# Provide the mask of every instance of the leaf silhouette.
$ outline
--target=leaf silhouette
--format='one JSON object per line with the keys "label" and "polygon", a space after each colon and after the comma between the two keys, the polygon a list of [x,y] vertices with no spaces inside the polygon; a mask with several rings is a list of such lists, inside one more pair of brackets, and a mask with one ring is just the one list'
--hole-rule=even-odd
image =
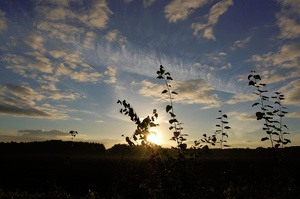
{"label": "leaf silhouette", "polygon": [[248,85],[251,86],[255,86],[255,82],[251,80],[251,82],[250,80]]}
{"label": "leaf silhouette", "polygon": [[162,93],[163,94],[169,92],[167,90],[163,90]]}
{"label": "leaf silhouette", "polygon": [[178,122],[177,119],[172,119],[168,121],[170,122],[168,123],[173,124],[174,122]]}
{"label": "leaf silhouette", "polygon": [[168,113],[172,108],[172,106],[171,105],[167,105],[166,108],[166,112]]}
{"label": "leaf silhouette", "polygon": [[256,79],[261,80],[261,79],[260,75],[254,75],[253,77]]}
{"label": "leaf silhouette", "polygon": [[260,112],[256,112],[256,114],[257,120],[261,120],[264,116],[264,113]]}
{"label": "leaf silhouette", "polygon": [[173,91],[170,93],[178,95],[178,93],[174,91]]}
{"label": "leaf silhouette", "polygon": [[227,126],[223,127],[226,129],[231,129],[231,127]]}
{"label": "leaf silhouette", "polygon": [[261,141],[269,140],[269,138],[267,137],[263,137],[265,138],[261,138]]}
{"label": "leaf silhouette", "polygon": [[253,107],[261,103],[255,103],[251,106]]}
{"label": "leaf silhouette", "polygon": [[173,118],[177,116],[171,112],[169,112],[172,118],[173,116]]}

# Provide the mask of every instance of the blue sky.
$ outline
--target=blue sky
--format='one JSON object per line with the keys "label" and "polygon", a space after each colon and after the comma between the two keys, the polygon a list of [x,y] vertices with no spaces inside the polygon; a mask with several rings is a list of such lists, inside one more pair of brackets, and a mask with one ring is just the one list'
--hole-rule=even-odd
{"label": "blue sky", "polygon": [[258,107],[251,107],[257,100],[252,88],[248,86],[247,77],[251,70],[257,71],[262,77],[270,94],[276,91],[282,92],[286,97],[284,104],[290,109],[283,121],[289,128],[289,137],[293,146],[300,145],[300,104],[300,2],[292,0],[220,0],[172,0],[168,1],[156,0],[48,0],[14,0],[0,2],[0,68],[1,72],[0,87],[0,141],[34,141],[55,139],[70,140],[69,130],[76,130],[80,133],[74,140],[104,143],[107,148],[117,143],[124,143],[122,134],[131,136],[136,127],[127,117],[119,113],[120,106],[116,103],[118,99],[128,101],[135,109],[138,115],[142,118],[152,113],[152,109],[157,109],[159,116],[157,121],[160,125],[156,130],[160,140],[159,144],[166,146],[175,145],[170,139],[173,133],[168,130],[168,116],[165,112],[165,107],[168,103],[161,92],[164,88],[163,82],[156,79],[156,73],[161,63],[174,79],[171,84],[179,94],[174,100],[174,108],[178,119],[184,123],[183,132],[189,134],[187,144],[191,145],[193,141],[201,138],[204,133],[210,135],[214,133],[220,108],[227,115],[230,126],[228,144],[233,147],[268,147],[271,143],[259,141],[267,134],[261,130],[263,124],[254,117]]}

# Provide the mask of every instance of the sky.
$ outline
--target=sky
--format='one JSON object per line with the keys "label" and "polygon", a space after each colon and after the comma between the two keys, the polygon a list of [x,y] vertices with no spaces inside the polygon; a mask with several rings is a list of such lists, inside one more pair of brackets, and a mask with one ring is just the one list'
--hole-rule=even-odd
{"label": "sky", "polygon": [[131,136],[136,128],[135,124],[127,117],[119,113],[121,107],[117,100],[125,100],[132,105],[140,119],[152,114],[152,109],[157,109],[159,126],[151,129],[157,133],[158,144],[167,147],[177,145],[169,139],[173,136],[168,123],[170,118],[164,109],[169,102],[161,93],[165,88],[164,82],[156,78],[156,72],[161,64],[170,73],[173,79],[170,83],[179,96],[174,96],[173,107],[178,120],[183,123],[183,133],[188,134],[186,143],[190,146],[204,134],[213,135],[218,123],[219,109],[228,116],[229,126],[227,144],[235,148],[243,148],[270,147],[270,142],[260,140],[267,135],[262,129],[264,122],[256,120],[255,113],[259,108],[251,105],[258,101],[254,87],[249,87],[247,77],[252,69],[260,74],[270,96],[277,90],[286,96],[283,103],[288,109],[288,113],[282,122],[289,127],[287,138],[293,142],[287,146],[300,146],[300,140],[300,16],[300,0],[292,0],[152,0],[12,0],[0,2],[0,142],[21,142],[51,140],[71,140],[69,130],[76,130],[79,134],[72,140],[103,143],[106,148],[125,141],[121,135]]}

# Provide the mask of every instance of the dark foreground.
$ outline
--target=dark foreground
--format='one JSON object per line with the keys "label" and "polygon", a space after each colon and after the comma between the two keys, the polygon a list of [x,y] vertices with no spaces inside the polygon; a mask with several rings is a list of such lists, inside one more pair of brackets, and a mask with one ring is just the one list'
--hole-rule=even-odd
{"label": "dark foreground", "polygon": [[147,150],[140,148],[116,152],[106,151],[100,154],[76,153],[69,155],[62,153],[21,153],[7,153],[2,151],[1,156],[0,175],[0,198],[165,198],[244,198],[300,198],[300,167],[299,147],[276,151],[268,149],[252,150],[243,149],[198,151],[201,156],[194,156],[190,150],[184,157],[175,157],[171,152],[159,150],[160,156],[149,156]]}

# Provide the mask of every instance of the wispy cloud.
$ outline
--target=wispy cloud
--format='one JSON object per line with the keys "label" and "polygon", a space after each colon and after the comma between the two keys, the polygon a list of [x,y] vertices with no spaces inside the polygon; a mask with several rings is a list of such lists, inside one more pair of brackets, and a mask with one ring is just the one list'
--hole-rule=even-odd
{"label": "wispy cloud", "polygon": [[104,37],[107,41],[112,42],[116,42],[123,48],[125,48],[127,41],[126,37],[123,36],[118,30],[114,29],[115,30],[112,30],[108,32],[107,33]]}
{"label": "wispy cloud", "polygon": [[104,80],[105,82],[110,83],[116,83],[117,78],[116,77],[117,71],[115,67],[109,66],[108,65],[106,72],[105,70],[104,75],[108,76],[108,80]]}
{"label": "wispy cloud", "polygon": [[291,112],[290,114],[289,112],[286,116],[286,117],[291,118],[300,118],[300,112]]}
{"label": "wispy cloud", "polygon": [[192,28],[194,29],[194,35],[197,36],[201,36],[207,39],[216,40],[216,39],[213,32],[213,28],[218,21],[220,16],[222,15],[228,10],[229,6],[232,6],[233,4],[233,0],[222,0],[215,4],[210,10],[207,16],[207,23],[196,23],[196,22],[192,24]]}
{"label": "wispy cloud", "polygon": [[231,46],[231,50],[236,50],[238,48],[243,48],[247,45],[246,44],[250,42],[251,38],[252,37],[248,37],[242,40],[239,40],[235,41],[232,47]]}
{"label": "wispy cloud", "polygon": [[168,4],[165,8],[164,13],[165,11],[165,16],[169,22],[175,23],[178,21],[184,20],[198,8],[202,7],[204,5],[210,1],[208,0],[174,0]]}
{"label": "wispy cloud", "polygon": [[235,104],[243,102],[253,101],[257,99],[257,96],[253,94],[254,95],[244,94],[237,94],[233,95],[233,97],[225,102],[225,103],[230,104]]}

